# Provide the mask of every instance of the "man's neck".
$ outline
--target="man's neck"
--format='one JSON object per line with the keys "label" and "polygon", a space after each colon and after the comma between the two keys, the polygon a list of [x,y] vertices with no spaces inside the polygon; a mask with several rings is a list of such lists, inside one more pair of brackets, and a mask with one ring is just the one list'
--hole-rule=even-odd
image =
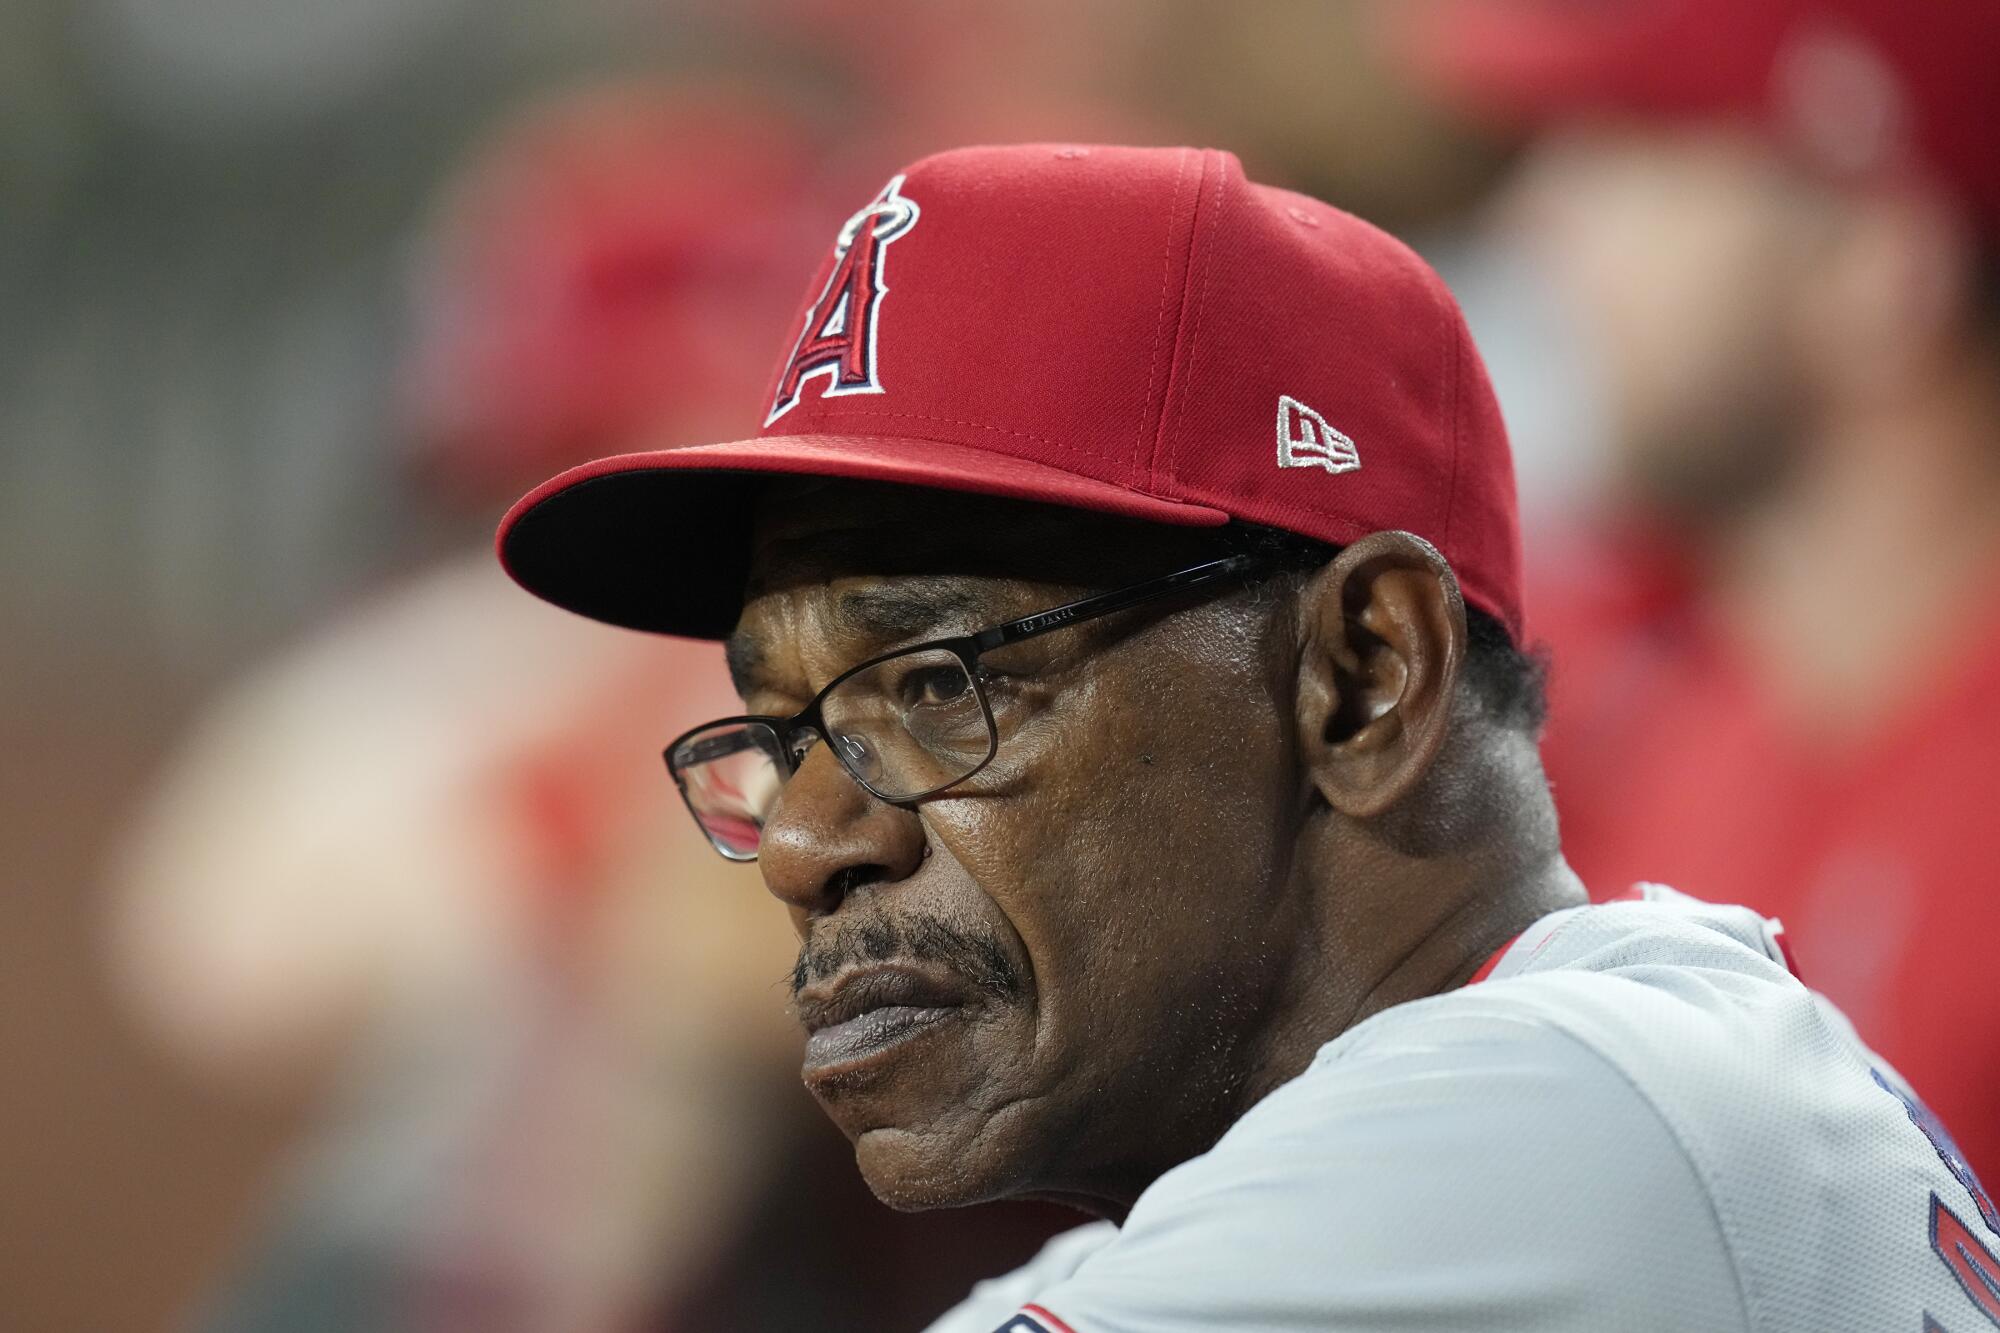
{"label": "man's neck", "polygon": [[1347,1025],[1351,1026],[1393,1006],[1460,988],[1497,952],[1504,948],[1534,922],[1548,913],[1587,902],[1585,887],[1559,855],[1525,876],[1489,895],[1468,895],[1433,929],[1414,942],[1409,951],[1362,998]]}
{"label": "man's neck", "polygon": [[[1466,983],[1492,955],[1544,914],[1588,901],[1583,885],[1558,853],[1526,865],[1510,864],[1504,856],[1470,856],[1442,874],[1437,866],[1409,867],[1409,876],[1384,876],[1375,883],[1389,888],[1381,902],[1341,904],[1337,916],[1318,923],[1316,956],[1305,961],[1284,1004],[1286,1015],[1274,1024],[1246,1089],[1243,1109],[1303,1072],[1321,1046],[1367,1018],[1397,1005],[1450,991]],[[1414,903],[1435,903],[1429,914],[1414,911]]]}
{"label": "man's neck", "polygon": [[1557,852],[1531,856],[1512,849],[1526,844],[1518,840],[1437,859],[1382,858],[1367,874],[1350,865],[1318,887],[1311,919],[1292,922],[1300,947],[1288,981],[1269,997],[1262,1034],[1248,1050],[1241,1081],[1233,1081],[1197,1134],[1179,1136],[1177,1149],[1150,1162],[1132,1163],[1081,1188],[1043,1191],[1033,1195],[1121,1223],[1136,1199],[1160,1174],[1207,1147],[1263,1098],[1306,1071],[1321,1047],[1356,1024],[1392,1006],[1452,990],[1466,983],[1483,963],[1544,914],[1588,901],[1582,885]]}

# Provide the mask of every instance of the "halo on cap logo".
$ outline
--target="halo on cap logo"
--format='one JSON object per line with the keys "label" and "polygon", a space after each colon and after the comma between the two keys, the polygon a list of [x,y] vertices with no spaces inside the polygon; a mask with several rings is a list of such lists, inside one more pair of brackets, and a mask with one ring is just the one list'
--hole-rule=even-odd
{"label": "halo on cap logo", "polygon": [[886,294],[885,261],[888,246],[913,228],[921,214],[917,203],[899,193],[906,177],[897,174],[874,200],[847,220],[836,239],[834,267],[823,290],[808,309],[798,339],[789,356],[764,425],[768,427],[799,403],[805,379],[824,375],[827,380],[822,397],[882,392],[876,357],[876,329],[882,297]]}

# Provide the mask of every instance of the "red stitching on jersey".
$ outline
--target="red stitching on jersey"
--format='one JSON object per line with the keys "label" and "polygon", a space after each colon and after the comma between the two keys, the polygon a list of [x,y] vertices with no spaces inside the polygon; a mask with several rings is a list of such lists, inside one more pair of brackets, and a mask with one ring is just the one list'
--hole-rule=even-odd
{"label": "red stitching on jersey", "polygon": [[1058,1333],[1077,1333],[1071,1326],[1039,1304],[1029,1303],[1022,1307],[1025,1312],[1049,1325]]}
{"label": "red stitching on jersey", "polygon": [[1505,956],[1521,938],[1524,931],[1518,933],[1493,953],[1463,985],[1468,986],[1479,984],[1487,979],[1497,967]]}

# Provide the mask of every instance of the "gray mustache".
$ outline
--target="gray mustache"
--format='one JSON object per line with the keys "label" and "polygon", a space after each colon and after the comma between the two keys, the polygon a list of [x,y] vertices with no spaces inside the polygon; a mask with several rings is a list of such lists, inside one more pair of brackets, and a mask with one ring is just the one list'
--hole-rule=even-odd
{"label": "gray mustache", "polygon": [[994,938],[967,933],[935,917],[923,916],[904,921],[886,917],[842,927],[822,941],[809,940],[801,950],[789,981],[794,999],[807,985],[830,978],[846,967],[875,963],[918,962],[935,964],[953,972],[995,999],[1016,998],[1025,987],[1019,968]]}

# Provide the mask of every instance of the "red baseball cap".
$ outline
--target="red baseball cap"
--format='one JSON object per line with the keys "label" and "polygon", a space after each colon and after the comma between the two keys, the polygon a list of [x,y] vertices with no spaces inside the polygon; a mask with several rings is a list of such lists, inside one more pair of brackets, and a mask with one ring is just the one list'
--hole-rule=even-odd
{"label": "red baseball cap", "polygon": [[792,324],[753,439],[604,458],[561,473],[517,502],[497,538],[502,562],[522,586],[555,604],[616,625],[707,639],[727,635],[741,610],[758,479],[774,473],[861,479],[1032,500],[1177,525],[1218,526],[1236,518],[1343,545],[1378,529],[1404,529],[1430,540],[1453,566],[1467,600],[1518,633],[1521,620],[1518,523],[1509,446],[1487,376],[1456,304],[1435,272],[1399,241],[1342,211],[1301,195],[1248,182],[1232,154],[1206,150],[1032,145],[954,150],[912,164],[842,227]]}
{"label": "red baseball cap", "polygon": [[1836,179],[1864,181],[1914,172],[1929,177],[1991,225],[2000,221],[2000,5],[1992,0],[1473,0],[1396,0],[1382,7],[1393,41],[1411,65],[1448,99],[1481,118],[1527,128],[1609,112],[1659,121],[1730,120],[1759,132],[1804,165]]}

